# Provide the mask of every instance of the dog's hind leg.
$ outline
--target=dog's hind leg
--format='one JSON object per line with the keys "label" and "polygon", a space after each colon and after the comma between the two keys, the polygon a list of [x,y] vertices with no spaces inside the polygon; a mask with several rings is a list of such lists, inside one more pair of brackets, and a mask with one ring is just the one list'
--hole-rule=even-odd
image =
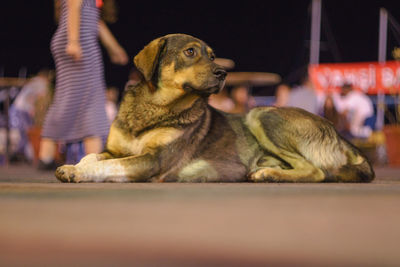
{"label": "dog's hind leg", "polygon": [[256,138],[261,147],[268,153],[283,161],[292,167],[286,170],[272,169],[268,165],[266,169],[256,170],[250,174],[250,179],[259,181],[268,180],[274,181],[311,182],[325,181],[330,182],[370,182],[374,177],[374,173],[372,168],[367,159],[352,145],[339,136],[331,124],[327,121],[319,117],[300,109],[286,108],[255,108],[246,116],[246,123],[250,131]]}
{"label": "dog's hind leg", "polygon": [[[246,123],[250,131],[255,137],[260,145],[265,151],[267,158],[266,162],[258,165],[256,169],[250,172],[249,177],[249,181],[260,182],[322,182],[325,178],[325,174],[323,170],[304,157],[298,150],[293,148],[293,144],[298,143],[301,137],[293,133],[293,129],[286,129],[286,122],[277,114],[270,112],[276,110],[273,108],[259,108],[251,110],[246,119]],[[274,134],[278,137],[273,137],[274,142],[269,135]],[[272,123],[268,122],[269,119],[275,120]],[[269,125],[276,128],[268,129]],[[288,132],[292,130],[292,133]],[[269,158],[267,155],[271,155]]]}
{"label": "dog's hind leg", "polygon": [[374,179],[375,175],[374,171],[371,165],[365,157],[360,154],[353,145],[344,140],[344,142],[347,146],[347,164],[343,165],[339,168],[330,172],[327,178],[327,181],[352,182],[370,182]]}
{"label": "dog's hind leg", "polygon": [[309,162],[303,158],[299,157],[291,157],[287,155],[279,155],[293,168],[283,169],[282,170],[281,166],[267,167],[260,167],[256,170],[250,173],[248,177],[250,181],[257,182],[322,182],[325,178],[325,173],[320,169],[316,167]]}

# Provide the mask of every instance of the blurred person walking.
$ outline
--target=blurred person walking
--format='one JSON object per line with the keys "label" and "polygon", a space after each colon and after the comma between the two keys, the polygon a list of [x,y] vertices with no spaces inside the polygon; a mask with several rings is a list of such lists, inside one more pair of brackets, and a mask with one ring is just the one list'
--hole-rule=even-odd
{"label": "blurred person walking", "polygon": [[98,37],[108,52],[113,63],[124,65],[128,62],[128,57],[125,51],[119,44],[106,25],[100,18],[100,9],[103,1],[95,0],[60,0],[60,9],[59,24],[51,42],[51,48],[56,68],[56,78],[55,93],[52,104],[49,109],[43,126],[39,157],[39,169],[54,169],[56,165],[54,158],[57,142],[71,143],[83,140],[86,154],[101,152],[103,146],[102,139],[107,135],[109,128],[109,122],[107,118],[105,107],[105,84],[102,57]]}

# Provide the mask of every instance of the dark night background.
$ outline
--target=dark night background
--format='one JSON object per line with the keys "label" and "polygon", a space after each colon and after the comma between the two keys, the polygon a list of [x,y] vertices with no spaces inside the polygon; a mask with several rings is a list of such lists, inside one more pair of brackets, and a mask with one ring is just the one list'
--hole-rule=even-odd
{"label": "dark night background", "polygon": [[[106,54],[104,58],[107,84],[122,88],[126,82],[129,70],[132,66],[132,59],[143,46],[153,39],[169,33],[185,33],[193,35],[205,41],[215,50],[218,57],[234,59],[236,66],[232,71],[261,71],[277,73],[295,83],[292,75],[298,68],[307,63],[309,57],[308,42],[310,34],[310,0],[284,1],[167,1],[117,1],[119,12],[118,22],[108,25],[120,43],[127,50],[131,62],[126,66],[111,65]],[[396,20],[400,21],[400,1],[350,1],[322,0],[322,23],[321,36],[322,40],[320,62],[342,62],[377,61],[378,50],[379,7],[385,7]],[[0,59],[0,75],[17,77],[20,67],[27,67],[28,75],[32,75],[43,67],[53,68],[53,63],[49,48],[50,39],[56,28],[53,15],[53,0],[30,1],[15,0],[3,1],[0,13],[0,34],[1,38]],[[391,59],[390,51],[400,44],[389,26],[388,43],[388,59]],[[258,94],[271,94],[271,88],[260,88]]]}

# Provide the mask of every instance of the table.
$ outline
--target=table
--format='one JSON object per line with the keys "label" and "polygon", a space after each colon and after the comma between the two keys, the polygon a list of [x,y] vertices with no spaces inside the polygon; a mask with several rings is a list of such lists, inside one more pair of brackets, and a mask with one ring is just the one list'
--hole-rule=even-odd
{"label": "table", "polygon": [[224,58],[215,58],[214,62],[219,65],[223,67],[224,67],[225,70],[233,69],[235,66],[235,64],[233,60]]}
{"label": "table", "polygon": [[281,80],[281,79],[280,75],[274,73],[262,72],[228,72],[228,74],[226,80],[226,85],[231,86],[239,86],[243,85],[248,86],[262,86],[273,85],[278,84]]}

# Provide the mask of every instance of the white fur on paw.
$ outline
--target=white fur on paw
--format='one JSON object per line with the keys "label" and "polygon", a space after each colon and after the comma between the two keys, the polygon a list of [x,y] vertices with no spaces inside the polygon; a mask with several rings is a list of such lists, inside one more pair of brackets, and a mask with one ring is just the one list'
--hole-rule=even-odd
{"label": "white fur on paw", "polygon": [[81,161],[75,166],[81,166],[86,164],[90,164],[98,161],[98,154],[92,153],[90,154],[89,154],[82,158]]}
{"label": "white fur on paw", "polygon": [[81,171],[76,166],[72,165],[64,165],[62,166],[57,168],[55,174],[56,177],[62,182],[68,182],[73,183],[86,182],[86,180]]}

